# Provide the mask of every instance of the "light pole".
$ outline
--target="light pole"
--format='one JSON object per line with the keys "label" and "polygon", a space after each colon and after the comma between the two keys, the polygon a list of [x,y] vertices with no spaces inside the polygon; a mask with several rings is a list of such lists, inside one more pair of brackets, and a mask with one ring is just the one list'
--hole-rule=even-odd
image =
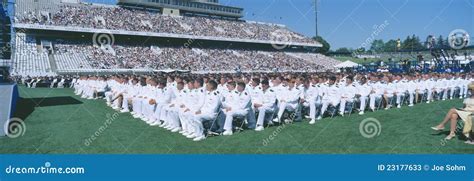
{"label": "light pole", "polygon": [[314,0],[315,14],[315,34],[317,38],[319,34],[318,33],[318,0]]}

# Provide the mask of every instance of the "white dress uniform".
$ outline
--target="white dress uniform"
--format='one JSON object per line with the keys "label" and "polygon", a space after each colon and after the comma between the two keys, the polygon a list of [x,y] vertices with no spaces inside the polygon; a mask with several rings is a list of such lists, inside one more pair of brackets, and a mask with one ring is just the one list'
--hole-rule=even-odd
{"label": "white dress uniform", "polygon": [[227,84],[218,84],[217,88],[217,92],[218,91],[223,95],[221,96],[225,96],[222,94],[225,94],[227,92],[228,92]]}
{"label": "white dress uniform", "polygon": [[453,77],[449,79],[447,84],[447,88],[449,91],[449,98],[452,99],[454,98],[454,94],[456,90],[456,87],[458,87],[457,82],[457,80]]}
{"label": "white dress uniform", "polygon": [[421,85],[414,80],[410,80],[408,81],[407,81],[405,85],[409,96],[408,98],[409,100],[409,105],[410,107],[414,105],[414,100],[415,96],[414,96],[417,91],[422,90],[417,86]]}
{"label": "white dress uniform", "polygon": [[143,86],[139,85],[136,89],[138,90],[135,90],[139,93],[137,96],[132,98],[132,104],[133,110],[132,114],[134,118],[138,118],[142,116],[142,107],[145,106],[141,103],[143,103],[144,95],[147,93],[148,85]]}
{"label": "white dress uniform", "polygon": [[272,89],[275,93],[277,100],[284,99],[284,94],[288,89],[289,88],[285,86],[282,84],[278,84],[280,85],[276,85],[270,88],[272,88]]}
{"label": "white dress uniform", "polygon": [[316,85],[311,85],[307,88],[303,88],[301,91],[300,98],[306,101],[303,104],[304,107],[309,107],[310,111],[309,116],[311,120],[311,122],[309,123],[313,124],[315,123],[317,108],[316,102],[319,96],[319,90]]}
{"label": "white dress uniform", "polygon": [[164,127],[168,126],[172,126],[171,120],[166,119],[166,111],[164,107],[169,104],[173,95],[172,94],[173,89],[171,91],[168,87],[162,88],[160,88],[156,87],[154,91],[154,95],[153,97],[156,101],[155,109],[153,110],[151,118],[153,120],[148,123],[155,125],[159,125],[160,121],[164,121],[163,125]]}
{"label": "white dress uniform", "polygon": [[366,110],[367,101],[372,89],[370,85],[369,85],[367,81],[365,84],[360,85],[360,84],[356,86],[356,90],[358,95],[360,95],[359,99],[360,103],[360,108],[359,106],[360,111],[360,115],[364,114],[365,108]]}
{"label": "white dress uniform", "polygon": [[250,95],[252,101],[252,105],[253,104],[257,103],[260,104],[262,103],[257,101],[260,101],[260,98],[259,98],[262,93],[262,88],[259,86],[253,87],[252,85],[248,85],[247,87],[246,85],[246,90]]}
{"label": "white dress uniform", "polygon": [[203,106],[198,110],[202,113],[198,114],[193,113],[194,132],[195,136],[194,141],[200,141],[204,139],[205,139],[204,131],[203,122],[206,121],[214,120],[217,116],[220,103],[220,98],[219,94],[217,90],[214,90],[214,91],[206,93],[206,94]]}
{"label": "white dress uniform", "polygon": [[405,94],[407,91],[407,81],[405,80],[399,80],[401,81],[394,82],[394,85],[395,89],[394,93],[396,97],[396,103],[398,108],[400,108],[402,103],[402,96],[405,96]]}
{"label": "white dress uniform", "polygon": [[59,82],[58,81],[58,79],[56,78],[51,82],[50,87],[51,88],[53,88],[55,83]]}
{"label": "white dress uniform", "polygon": [[57,87],[58,88],[64,88],[65,79],[63,77],[58,84]]}
{"label": "white dress uniform", "polygon": [[[134,100],[134,108],[136,113],[138,113],[134,117],[142,119],[144,119],[146,114],[148,114],[147,110],[149,106],[149,100],[151,96],[152,92],[152,86],[148,84],[148,85],[142,87],[140,91],[140,96],[135,99]],[[135,106],[135,104],[137,105],[139,106]],[[135,102],[136,100],[136,104]]]}
{"label": "white dress uniform", "polygon": [[113,103],[113,108],[119,110],[122,106],[121,102],[118,101],[120,100],[116,98],[121,94],[124,95],[122,94],[126,93],[127,88],[127,84],[126,83],[122,83],[117,85],[117,92],[115,93],[115,97],[114,97],[115,99]]}
{"label": "white dress uniform", "polygon": [[322,91],[322,102],[321,113],[319,117],[317,118],[318,120],[322,119],[322,116],[326,111],[329,105],[331,105],[335,107],[338,105],[339,105],[341,97],[341,93],[338,85],[334,84],[333,85],[329,85],[325,88]]}
{"label": "white dress uniform", "polygon": [[394,95],[396,91],[396,84],[392,82],[387,82],[389,83],[382,83],[384,90],[384,95],[389,98],[392,98]]}
{"label": "white dress uniform", "polygon": [[225,109],[222,110],[225,116],[224,131],[225,129],[224,135],[226,135],[232,132],[233,125],[232,124],[234,117],[241,116],[246,116],[248,113],[250,109],[252,104],[251,102],[251,98],[249,93],[245,91],[241,92],[235,90],[227,93],[225,98],[225,102],[223,102],[223,108],[230,108],[232,109],[228,112],[227,113]]}
{"label": "white dress uniform", "polygon": [[174,96],[172,96],[173,98],[169,104],[165,107],[166,115],[166,120],[168,120],[169,124],[168,130],[169,128],[172,132],[176,132],[181,131],[181,126],[179,117],[179,113],[181,110],[180,105],[184,105],[186,101],[187,97],[188,91],[184,90],[185,89],[179,90],[177,88]]}
{"label": "white dress uniform", "polygon": [[462,77],[460,80],[460,86],[461,90],[460,91],[461,99],[467,97],[468,87],[468,85],[472,82],[469,79],[465,78],[463,79]]}
{"label": "white dress uniform", "polygon": [[274,111],[274,107],[277,99],[276,98],[275,92],[272,88],[268,88],[267,90],[261,92],[257,101],[255,102],[257,102],[262,105],[262,106],[258,108],[258,112],[259,112],[257,120],[257,126],[256,131],[263,131],[263,127],[265,116],[266,113]]}
{"label": "white dress uniform", "polygon": [[139,95],[140,95],[141,86],[137,83],[135,85],[131,84],[129,84],[126,88],[126,93],[124,94],[124,98],[122,104],[122,109],[124,109],[120,112],[130,112],[130,107],[128,101],[128,100],[132,100]]}
{"label": "white dress uniform", "polygon": [[384,93],[384,87],[381,82],[370,82],[369,85],[371,86],[372,90],[369,96],[370,97],[369,104],[370,109],[374,111],[376,109],[375,107],[375,103],[377,99],[381,99],[381,98]]}
{"label": "white dress uniform", "polygon": [[[298,101],[300,97],[300,89],[296,87],[290,88],[289,87],[276,94],[278,95],[276,96],[281,98],[278,99],[278,109],[277,118],[276,122],[279,122],[281,119],[285,110],[294,111],[296,108],[298,104]],[[279,95],[281,95],[281,96],[277,96]]]}
{"label": "white dress uniform", "polygon": [[442,98],[442,100],[446,100],[448,98],[449,84],[449,80],[445,78],[444,78],[440,80],[438,80],[438,86],[441,88],[437,89],[440,91],[436,91],[439,93],[441,92],[443,93]]}
{"label": "white dress uniform", "polygon": [[114,97],[113,97],[116,90],[116,88],[117,84],[119,83],[114,80],[110,80],[109,79],[108,84],[109,92],[108,90],[105,94],[105,97],[107,105],[111,106],[112,105],[112,101]]}
{"label": "white dress uniform", "polygon": [[435,89],[435,81],[431,79],[425,79],[423,80],[422,80],[424,87],[425,91],[426,89],[427,97],[427,103],[428,103],[433,100],[433,95],[432,97],[433,92]]}
{"label": "white dress uniform", "polygon": [[[149,86],[147,90],[144,98],[142,101],[143,106],[142,107],[142,112],[143,116],[140,118],[144,121],[148,123],[151,119],[151,121],[155,121],[154,113],[156,109],[156,105],[161,97],[158,93],[159,93],[158,88],[157,86]],[[156,104],[151,105],[150,102],[153,98],[156,102]]]}
{"label": "white dress uniform", "polygon": [[340,104],[339,111],[340,115],[344,115],[346,104],[348,102],[352,103],[354,100],[355,95],[357,90],[356,86],[353,84],[347,85],[346,83],[346,85],[340,88],[341,92]]}
{"label": "white dress uniform", "polygon": [[74,87],[78,80],[79,79],[73,78],[70,84],[69,88],[76,88]]}
{"label": "white dress uniform", "polygon": [[[179,114],[179,118],[181,122],[183,131],[182,133],[183,135],[189,137],[187,138],[192,138],[194,134],[193,118],[193,114],[199,110],[202,106],[204,101],[205,96],[205,92],[203,88],[199,88],[197,89],[193,89],[189,91],[186,97],[186,101],[184,104],[185,106]],[[185,112],[187,108],[190,111]]]}

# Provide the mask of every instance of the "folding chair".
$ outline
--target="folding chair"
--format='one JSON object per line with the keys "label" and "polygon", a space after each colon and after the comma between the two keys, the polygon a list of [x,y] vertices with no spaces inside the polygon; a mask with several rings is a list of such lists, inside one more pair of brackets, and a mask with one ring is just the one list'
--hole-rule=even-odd
{"label": "folding chair", "polygon": [[301,106],[302,108],[301,102],[300,104],[298,99],[298,103],[296,107],[293,111],[285,110],[283,114],[282,119],[288,118],[290,120],[289,124],[292,124],[297,119],[301,119]]}
{"label": "folding chair", "polygon": [[[428,92],[427,91],[423,91],[421,95],[422,95],[421,97],[421,101],[420,99],[421,102],[429,100],[428,99]],[[417,101],[419,100],[416,100],[416,103],[419,103],[421,103]]]}
{"label": "folding chair", "polygon": [[[376,103],[376,109],[377,111],[380,110],[381,106],[382,107],[383,100],[384,102],[384,97],[382,97],[384,96],[380,97],[378,101],[376,100],[375,105]],[[375,98],[377,99],[377,97]]]}
{"label": "folding chair", "polygon": [[461,133],[462,135],[463,129],[465,124],[464,121],[457,121],[456,128],[455,132],[457,133]]}
{"label": "folding chair", "polygon": [[[221,112],[220,110],[216,117],[212,120],[205,121],[203,122],[204,132],[206,137],[218,136],[221,134],[219,133],[215,133],[213,129],[218,119]],[[209,122],[211,122],[210,126],[209,127]]]}
{"label": "folding chair", "polygon": [[[355,110],[354,109],[358,111],[366,111],[364,110],[360,110],[360,106],[359,108],[354,108],[357,106],[355,105],[360,105],[361,102],[360,97],[358,98],[354,98],[354,101],[352,106],[353,108],[351,109]],[[368,95],[367,98],[365,102],[365,109],[367,109],[368,108],[370,103]]]}
{"label": "folding chair", "polygon": [[[216,124],[216,123],[220,116],[222,111],[221,110],[222,105],[219,103],[217,110],[219,110],[217,114],[213,120],[209,120],[203,121],[204,132],[206,137],[215,136],[221,135],[218,133],[216,133],[212,130]],[[207,129],[207,127],[210,121],[211,123],[211,124]]]}
{"label": "folding chair", "polygon": [[[278,109],[276,105],[274,105],[272,109],[274,109],[269,113],[270,112],[265,112],[264,125],[265,123],[267,124],[265,128],[267,128],[271,126],[273,126],[274,122],[273,124],[273,119],[274,119],[276,114],[278,111]],[[271,116],[269,116],[267,115],[271,114]],[[260,115],[260,112],[259,113]]]}
{"label": "folding chair", "polygon": [[401,97],[400,104],[400,106],[408,105],[409,104],[408,101],[407,97],[409,97],[409,95],[408,91],[405,91]]}
{"label": "folding chair", "polygon": [[[264,120],[264,124],[263,122],[264,126],[266,124],[265,128],[267,128],[273,125],[273,119],[274,119],[276,114],[278,111],[278,105],[277,107],[278,100],[276,100],[272,107],[272,111],[270,112],[265,112],[264,115],[265,113]],[[268,115],[271,114],[271,115],[269,118]],[[257,113],[260,114],[260,112]]]}
{"label": "folding chair", "polygon": [[356,103],[355,99],[352,99],[352,101],[346,103],[346,104],[344,111],[345,115],[346,113],[349,114],[350,117],[354,109],[355,101]]}
{"label": "folding chair", "polygon": [[337,112],[339,109],[340,104],[336,105],[338,106],[328,105],[328,107],[326,111],[327,112],[328,112],[332,119],[333,117],[334,119],[334,116]]}
{"label": "folding chair", "polygon": [[456,97],[459,98],[461,94],[461,90],[460,87],[455,87],[454,90],[451,91],[454,91],[453,98],[452,96],[453,100],[455,96]]}
{"label": "folding chair", "polygon": [[290,120],[292,120],[292,124],[294,122],[301,122],[302,120],[302,110],[303,106],[299,98],[297,106],[294,111],[294,112],[290,114]]}
{"label": "folding chair", "polygon": [[[233,130],[235,131],[233,132],[240,132],[244,131],[244,127],[247,121],[246,115],[244,116],[238,116],[234,117],[234,118],[233,122],[236,123],[241,123],[236,125],[241,125],[239,126],[234,126]],[[235,125],[237,124],[232,124]]]}

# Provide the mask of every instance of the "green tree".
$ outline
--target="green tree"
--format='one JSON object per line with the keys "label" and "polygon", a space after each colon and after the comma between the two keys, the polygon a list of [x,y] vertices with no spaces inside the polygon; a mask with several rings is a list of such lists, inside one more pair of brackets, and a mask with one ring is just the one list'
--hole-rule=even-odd
{"label": "green tree", "polygon": [[348,48],[344,47],[338,49],[334,52],[338,53],[343,54],[349,54],[353,52]]}
{"label": "green tree", "polygon": [[418,37],[414,35],[410,36],[412,37],[409,36],[403,41],[402,46],[402,50],[407,51],[416,51],[421,50],[423,49],[423,45]]}
{"label": "green tree", "polygon": [[383,40],[379,39],[381,40],[374,40],[371,44],[371,48],[369,49],[375,52],[379,52],[383,51],[384,44]]}
{"label": "green tree", "polygon": [[413,50],[418,51],[423,50],[424,48],[424,47],[419,37],[414,35],[412,37],[412,45]]}
{"label": "green tree", "polygon": [[445,46],[444,40],[442,35],[440,35],[437,40],[436,46],[434,47],[440,48],[444,48]]}
{"label": "green tree", "polygon": [[408,37],[406,39],[402,41],[401,48],[401,50],[410,50],[411,48],[411,41],[412,41],[410,36],[406,36]]}
{"label": "green tree", "polygon": [[323,54],[327,54],[329,52],[330,48],[331,47],[329,43],[320,36],[316,36],[318,37],[313,37],[313,39],[317,41],[323,45],[323,47],[318,49],[318,51],[316,51]]}
{"label": "green tree", "polygon": [[388,41],[384,44],[383,51],[386,52],[396,52],[397,50],[397,40],[394,40],[392,39]]}

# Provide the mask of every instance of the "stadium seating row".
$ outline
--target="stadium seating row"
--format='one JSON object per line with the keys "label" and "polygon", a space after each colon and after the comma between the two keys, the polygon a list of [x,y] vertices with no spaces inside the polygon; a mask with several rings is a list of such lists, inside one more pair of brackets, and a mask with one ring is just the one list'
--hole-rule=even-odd
{"label": "stadium seating row", "polygon": [[16,13],[17,23],[48,25],[104,29],[146,32],[166,33],[213,37],[259,40],[304,43],[318,43],[313,40],[290,30],[284,26],[272,24],[251,22],[214,19],[203,17],[190,17],[162,15],[159,13],[152,11],[133,9],[128,9],[117,6],[107,6],[91,4],[79,4],[53,3],[46,7],[40,6],[41,12],[36,8],[32,8],[24,7],[22,12]]}
{"label": "stadium seating row", "polygon": [[66,41],[62,40],[53,41],[53,49],[50,51],[37,44],[34,36],[21,33],[16,33],[16,50],[14,55],[14,59],[13,73],[20,75],[30,75],[34,76],[54,74],[50,61],[56,64],[58,70],[62,71],[82,69],[155,69],[159,70],[170,69],[187,70],[197,72],[205,72],[234,71],[238,70],[243,71],[254,71],[258,72],[279,71],[305,71],[309,72],[330,70],[335,65],[339,63],[338,61],[320,54],[312,53],[295,53],[276,51],[265,51],[234,49],[196,48],[174,47],[165,47],[138,45],[95,46],[91,43]]}
{"label": "stadium seating row", "polygon": [[33,36],[28,36],[23,33],[17,33],[15,40],[15,50],[16,52],[13,59],[14,60],[13,67],[13,71],[15,74],[32,75],[36,76],[45,75],[49,75],[54,74],[51,69],[49,61],[47,52],[43,51],[40,47],[39,49]]}
{"label": "stadium seating row", "polygon": [[[107,69],[116,68],[138,69],[142,68],[163,69],[174,69],[196,71],[231,71],[235,70],[248,71],[271,71],[275,70],[284,71],[323,71],[334,68],[338,61],[320,54],[310,53],[297,53],[271,52],[251,50],[206,49],[175,47],[163,47],[156,49],[150,47],[138,45],[124,45],[120,46],[114,45],[111,51],[115,53],[107,52],[104,48],[85,44],[55,44],[55,52],[57,61],[64,59],[73,59],[73,56],[78,57],[77,54],[82,54],[75,65],[90,65],[95,68]],[[78,66],[73,67],[80,68]]]}

